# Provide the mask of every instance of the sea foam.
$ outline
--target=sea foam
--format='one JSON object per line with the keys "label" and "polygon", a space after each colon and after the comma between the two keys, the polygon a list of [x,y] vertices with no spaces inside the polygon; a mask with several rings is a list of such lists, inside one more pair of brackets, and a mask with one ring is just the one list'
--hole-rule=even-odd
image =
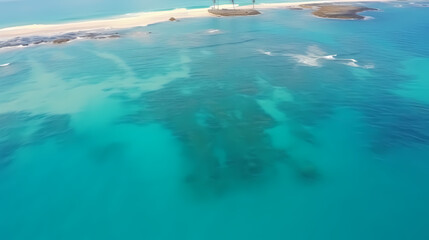
{"label": "sea foam", "polygon": [[352,58],[348,59],[337,58],[338,54],[331,54],[329,55],[318,47],[316,46],[309,46],[307,50],[306,54],[293,54],[287,53],[282,56],[287,56],[293,58],[298,63],[302,65],[313,67],[321,67],[324,60],[325,61],[333,61],[352,67],[358,67],[367,69],[374,68],[374,65],[363,65],[363,66],[358,64],[358,60]]}
{"label": "sea foam", "polygon": [[218,34],[222,32],[218,29],[209,29],[208,31],[207,29],[207,33],[212,34]]}
{"label": "sea foam", "polygon": [[269,56],[273,56],[272,52],[263,50],[259,50],[257,51],[265,55]]}

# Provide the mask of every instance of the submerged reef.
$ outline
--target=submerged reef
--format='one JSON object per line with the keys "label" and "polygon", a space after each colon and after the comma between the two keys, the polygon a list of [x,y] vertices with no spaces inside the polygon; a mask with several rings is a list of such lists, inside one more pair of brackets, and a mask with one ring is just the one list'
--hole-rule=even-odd
{"label": "submerged reef", "polygon": [[50,138],[54,138],[59,141],[72,132],[70,125],[70,115],[33,115],[29,113],[19,112],[21,113],[6,113],[0,114],[0,167],[11,162],[13,154],[20,148],[28,145],[39,144]]}
{"label": "submerged reef", "polygon": [[[253,180],[262,178],[276,162],[281,160],[286,155],[271,146],[268,138],[264,133],[264,129],[273,126],[273,120],[266,116],[256,103],[244,97],[234,96],[232,100],[226,96],[224,102],[220,99],[212,100],[194,96],[181,96],[175,103],[171,103],[159,105],[165,97],[166,90],[148,94],[147,101],[156,104],[149,107],[150,113],[160,119],[178,138],[183,143],[185,157],[191,162],[185,163],[187,171],[184,177],[186,183],[190,185],[197,192],[203,194],[222,193],[233,187]],[[178,96],[176,92],[170,95]]]}
{"label": "submerged reef", "polygon": [[[183,183],[198,197],[208,197],[221,195],[260,184],[274,178],[279,166],[285,166],[291,169],[296,177],[307,180],[317,180],[320,175],[316,166],[310,159],[297,158],[286,149],[274,145],[268,130],[278,127],[280,123],[267,113],[258,103],[257,98],[265,98],[264,90],[259,87],[257,81],[230,81],[234,76],[229,79],[220,78],[215,81],[206,80],[199,80],[201,85],[197,90],[191,90],[195,85],[196,78],[185,78],[172,82],[163,88],[156,91],[143,93],[139,101],[142,107],[140,112],[128,117],[131,122],[141,124],[161,123],[181,142],[184,159]],[[315,141],[310,133],[297,128],[292,134],[296,141],[303,142],[312,145]],[[240,74],[240,79],[248,79]]]}
{"label": "submerged reef", "polygon": [[312,13],[315,16],[323,18],[335,19],[354,20],[361,20],[365,18],[365,17],[357,14],[357,13],[365,11],[373,11],[378,9],[359,6],[345,5],[320,4],[310,4],[308,5],[301,5],[301,7],[315,9]]}

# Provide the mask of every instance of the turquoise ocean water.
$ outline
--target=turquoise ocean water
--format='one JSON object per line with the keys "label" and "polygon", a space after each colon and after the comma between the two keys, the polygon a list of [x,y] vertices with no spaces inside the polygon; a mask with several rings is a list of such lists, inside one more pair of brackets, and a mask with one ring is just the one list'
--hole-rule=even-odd
{"label": "turquoise ocean water", "polygon": [[79,40],[63,45],[43,45],[18,49],[0,49],[0,197],[0,239],[9,240],[33,239],[305,239],[353,240],[372,239],[429,239],[429,43],[429,8],[404,3],[366,4],[381,10],[362,14],[373,18],[362,21],[327,20],[313,17],[309,11],[268,10],[254,17],[188,19],[121,31],[121,38],[104,40]]}

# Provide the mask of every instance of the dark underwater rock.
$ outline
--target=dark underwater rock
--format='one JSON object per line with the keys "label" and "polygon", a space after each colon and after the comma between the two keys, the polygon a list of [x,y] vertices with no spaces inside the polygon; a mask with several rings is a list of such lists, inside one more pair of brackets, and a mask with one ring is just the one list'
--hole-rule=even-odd
{"label": "dark underwater rock", "polygon": [[9,164],[11,161],[11,157],[13,154],[20,146],[18,143],[8,142],[0,142],[0,167]]}
{"label": "dark underwater rock", "polygon": [[304,161],[302,164],[301,162],[297,170],[301,178],[308,180],[314,180],[319,178],[320,176],[320,174],[316,166],[312,163],[308,161]]}
{"label": "dark underwater rock", "polygon": [[260,175],[263,171],[263,168],[261,163],[256,159],[247,159],[249,160],[245,161],[244,168],[246,176],[256,176]]}

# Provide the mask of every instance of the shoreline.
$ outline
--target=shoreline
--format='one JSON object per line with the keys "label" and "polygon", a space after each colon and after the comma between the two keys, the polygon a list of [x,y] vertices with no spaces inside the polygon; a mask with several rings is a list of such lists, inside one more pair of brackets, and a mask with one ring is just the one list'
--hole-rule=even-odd
{"label": "shoreline", "polygon": [[[40,36],[52,36],[74,32],[87,31],[112,31],[136,27],[142,27],[163,22],[168,22],[171,17],[178,19],[218,17],[207,12],[209,8],[191,9],[185,9],[181,9],[153,12],[143,12],[123,15],[111,18],[103,19],[72,22],[57,24],[39,24],[27,25],[3,28],[0,29],[0,40],[7,40],[19,37]],[[325,1],[289,2],[281,3],[263,3],[255,5],[255,10],[274,9],[296,7],[309,4],[350,3],[381,2],[391,2],[395,0],[327,0]],[[237,9],[242,9],[251,8],[252,5],[238,6]],[[228,5],[221,5],[221,7],[230,6]]]}

